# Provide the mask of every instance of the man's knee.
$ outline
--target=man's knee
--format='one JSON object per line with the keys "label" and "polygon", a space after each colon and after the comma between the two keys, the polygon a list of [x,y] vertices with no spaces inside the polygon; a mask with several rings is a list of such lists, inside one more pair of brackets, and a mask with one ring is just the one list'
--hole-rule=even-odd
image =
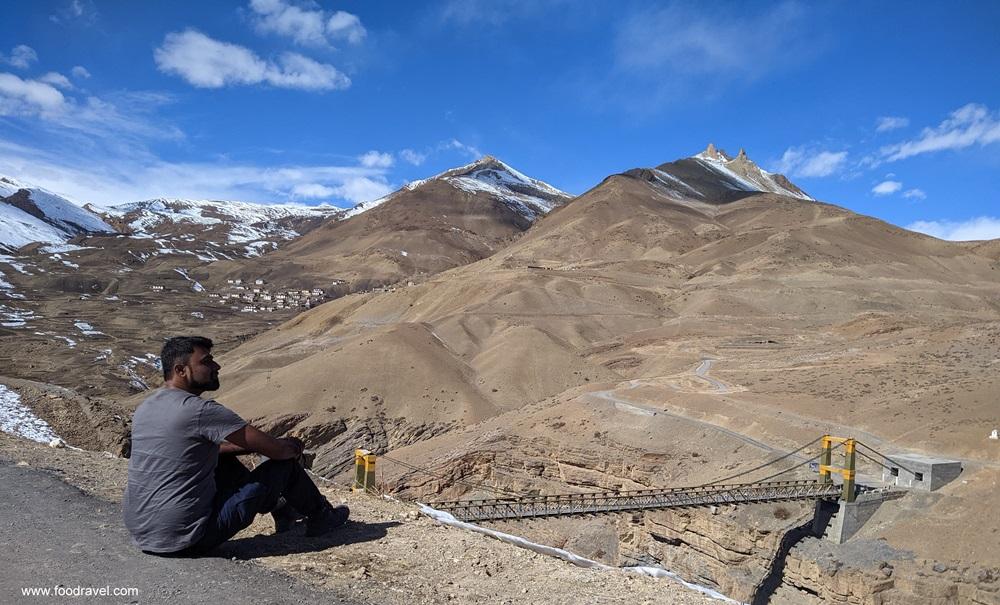
{"label": "man's knee", "polygon": [[267,474],[271,473],[288,474],[295,472],[297,466],[299,466],[295,459],[277,460],[270,459],[258,465],[254,470],[253,473]]}
{"label": "man's knee", "polygon": [[259,482],[280,489],[286,487],[290,482],[294,482],[300,467],[296,461],[290,459],[288,460],[268,460],[258,465],[250,474],[250,481]]}
{"label": "man's knee", "polygon": [[240,483],[246,480],[251,471],[235,456],[226,455],[218,457],[218,462],[216,468],[216,476],[232,482]]}

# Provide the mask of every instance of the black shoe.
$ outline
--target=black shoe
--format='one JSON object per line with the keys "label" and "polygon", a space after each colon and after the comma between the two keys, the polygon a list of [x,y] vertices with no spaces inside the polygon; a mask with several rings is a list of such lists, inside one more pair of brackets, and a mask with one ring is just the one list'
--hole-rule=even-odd
{"label": "black shoe", "polygon": [[341,505],[335,506],[329,505],[316,514],[309,516],[306,521],[306,530],[305,535],[308,537],[315,537],[323,535],[344,524],[349,519],[349,508],[345,505]]}
{"label": "black shoe", "polygon": [[293,529],[299,521],[305,518],[289,505],[287,504],[272,511],[271,514],[274,520],[275,534],[279,534],[287,532]]}

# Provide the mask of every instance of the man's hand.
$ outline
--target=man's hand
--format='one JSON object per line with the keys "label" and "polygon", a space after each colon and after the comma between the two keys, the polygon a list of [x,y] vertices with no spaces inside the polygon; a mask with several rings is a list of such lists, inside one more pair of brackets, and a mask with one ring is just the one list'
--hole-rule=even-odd
{"label": "man's hand", "polygon": [[305,449],[305,444],[298,438],[289,436],[278,440],[281,441],[286,442],[290,444],[295,448],[297,453],[292,457],[297,458],[302,455],[302,454]]}
{"label": "man's hand", "polygon": [[298,458],[304,449],[303,441],[293,437],[277,439],[250,425],[247,425],[227,436],[225,440],[250,452],[257,453],[274,460],[285,460]]}

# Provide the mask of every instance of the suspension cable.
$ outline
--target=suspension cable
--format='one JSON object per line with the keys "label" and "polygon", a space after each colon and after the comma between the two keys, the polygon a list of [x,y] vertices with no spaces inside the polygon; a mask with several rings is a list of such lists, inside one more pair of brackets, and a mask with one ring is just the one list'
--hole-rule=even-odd
{"label": "suspension cable", "polygon": [[730,480],[741,476],[746,475],[766,467],[781,461],[802,451],[820,441],[823,437],[821,436],[813,440],[790,452],[785,453],[781,456],[750,469],[736,473],[727,477],[715,480],[711,482],[695,486],[693,487],[700,487],[714,485],[726,482]]}
{"label": "suspension cable", "polygon": [[[809,459],[803,461],[793,466],[758,480],[754,481],[754,483],[764,483],[774,478],[804,466],[820,458],[823,454],[821,453]],[[832,452],[837,447],[831,449]]]}
{"label": "suspension cable", "polygon": [[[872,447],[866,444],[861,442],[856,442],[861,446],[869,450],[879,456],[885,460],[906,471],[912,474],[916,472],[901,464],[897,461],[889,457]],[[859,453],[864,454],[860,452]]]}
{"label": "suspension cable", "polygon": [[892,468],[879,461],[875,458],[866,454],[860,450],[856,450],[857,454],[862,457],[885,469],[889,470]]}

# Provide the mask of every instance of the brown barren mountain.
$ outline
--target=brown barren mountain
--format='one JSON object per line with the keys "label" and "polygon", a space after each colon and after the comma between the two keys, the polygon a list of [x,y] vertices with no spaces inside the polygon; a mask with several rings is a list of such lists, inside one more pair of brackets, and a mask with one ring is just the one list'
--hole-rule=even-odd
{"label": "brown barren mountain", "polygon": [[431,178],[411,183],[385,198],[360,205],[343,220],[332,220],[257,262],[218,263],[211,268],[212,277],[223,278],[257,276],[273,282],[295,281],[303,286],[329,288],[338,295],[375,288],[411,279],[417,279],[488,257],[517,238],[540,216],[570,199],[569,195],[522,174],[495,158],[488,156],[468,165],[450,170]]}
{"label": "brown barren mountain", "polygon": [[[516,242],[480,261],[441,273],[413,286],[382,294],[357,294],[320,306],[225,355],[222,400],[279,431],[302,435],[320,452],[318,467],[332,473],[348,468],[353,448],[366,447],[432,470],[439,478],[388,462],[383,467],[388,486],[411,498],[491,494],[459,484],[456,480],[488,481],[503,489],[528,493],[696,484],[749,467],[826,432],[856,437],[887,453],[911,451],[963,460],[966,469],[961,480],[922,500],[920,496],[887,503],[862,537],[886,540],[921,557],[1000,563],[995,537],[1000,525],[983,498],[1000,479],[1000,449],[986,437],[996,425],[997,362],[1000,346],[1000,267],[989,243],[973,246],[936,240],[829,204],[812,201],[795,186],[756,192],[735,170],[744,159],[705,160],[708,151],[691,159],[616,175],[545,217]],[[731,563],[712,571],[680,568],[739,596],[755,571]],[[649,542],[650,529],[633,528],[632,546],[661,561],[683,561],[684,545]],[[862,459],[861,473],[868,481],[881,470]],[[777,175],[766,175],[771,183],[788,183]],[[703,175],[722,174],[714,184]]]}
{"label": "brown barren mountain", "polygon": [[[77,236],[70,245],[29,244],[0,259],[0,342],[7,343],[0,356],[5,375],[83,389],[92,396],[133,394],[158,383],[157,355],[165,334],[181,332],[213,332],[220,353],[320,302],[349,293],[414,280],[483,258],[520,236],[538,217],[571,197],[519,172],[494,157],[486,158],[409,185],[382,199],[345,212],[328,206],[262,205],[238,202],[153,199],[101,209],[101,220],[48,192],[23,189],[19,195],[50,196],[109,232]],[[15,180],[4,180],[6,190],[16,191]]]}

